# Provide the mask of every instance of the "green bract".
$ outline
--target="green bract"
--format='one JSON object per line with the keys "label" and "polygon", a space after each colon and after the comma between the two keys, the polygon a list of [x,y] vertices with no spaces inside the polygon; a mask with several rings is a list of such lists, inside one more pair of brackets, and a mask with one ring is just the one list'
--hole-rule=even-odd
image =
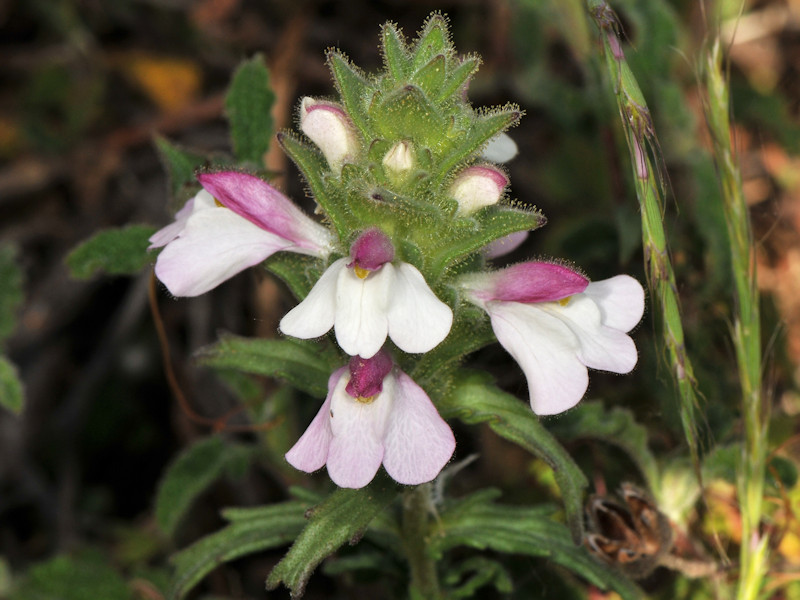
{"label": "green bract", "polygon": [[[339,51],[330,51],[328,60],[339,95],[339,101],[349,117],[357,143],[356,156],[343,165],[340,172],[331,168],[316,145],[292,134],[281,134],[278,140],[303,173],[316,200],[346,247],[359,232],[376,226],[392,238],[400,260],[411,263],[421,271],[430,285],[436,286],[448,271],[491,242],[513,232],[533,230],[543,224],[544,218],[536,209],[503,203],[487,207],[468,217],[456,217],[458,203],[449,193],[450,184],[462,169],[481,160],[480,152],[491,138],[516,124],[522,113],[516,105],[476,111],[465,98],[467,87],[480,62],[475,56],[457,57],[443,16],[435,14],[428,20],[418,39],[410,47],[393,23],[383,28],[382,49],[387,70],[375,76],[364,75]],[[395,154],[401,147],[403,159]]]}

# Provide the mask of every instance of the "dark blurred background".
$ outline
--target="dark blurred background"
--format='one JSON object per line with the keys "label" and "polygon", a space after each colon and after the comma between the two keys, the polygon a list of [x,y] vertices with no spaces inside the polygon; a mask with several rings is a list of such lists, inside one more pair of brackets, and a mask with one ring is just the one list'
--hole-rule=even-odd
{"label": "dark blurred background", "polygon": [[[151,516],[158,476],[178,450],[209,432],[175,402],[164,377],[161,354],[148,304],[149,270],[138,277],[99,277],[87,282],[72,280],[63,262],[67,252],[98,229],[136,222],[164,226],[185,198],[173,198],[153,140],[157,134],[206,156],[231,152],[222,98],[239,61],[264,53],[276,94],[274,117],[279,128],[293,127],[298,98],[334,95],[324,51],[336,45],[368,73],[380,69],[379,25],[391,19],[412,38],[432,10],[447,14],[459,52],[481,54],[484,63],[469,92],[475,106],[517,102],[528,114],[511,133],[522,152],[509,166],[513,196],[542,209],[551,222],[510,258],[556,255],[577,263],[595,280],[626,271],[643,280],[637,207],[628,179],[630,168],[615,139],[616,113],[596,61],[594,34],[581,2],[553,0],[378,1],[124,0],[0,0],[0,242],[16,247],[26,293],[17,328],[5,347],[25,383],[26,407],[21,417],[0,411],[0,597],[20,572],[61,552],[92,549],[131,576],[134,598],[159,598],[170,544],[159,536]],[[669,180],[666,222],[671,233],[689,334],[714,434],[721,440],[735,428],[736,380],[727,336],[729,293],[723,231],[711,207],[718,194],[713,168],[705,152],[693,57],[709,31],[699,2],[615,2],[627,34],[626,51],[653,110]],[[770,337],[770,383],[776,410],[789,417],[800,411],[794,376],[800,357],[800,177],[800,76],[800,1],[746,2],[736,42],[730,46],[737,132],[748,200],[752,205]],[[191,366],[191,354],[222,331],[270,337],[292,299],[280,284],[252,269],[201,298],[173,300],[159,287],[159,304],[179,382],[195,411],[214,420],[237,407],[237,397],[209,373]],[[630,404],[653,433],[654,447],[668,451],[681,444],[669,383],[654,340],[657,330],[648,316],[637,341],[643,360],[633,379],[593,374],[590,395]],[[264,503],[281,495],[269,473],[212,488],[184,542],[219,526],[216,515],[219,506]],[[484,435],[483,466],[471,475],[476,485],[493,482],[522,499],[539,476],[516,451]],[[257,597],[275,554],[218,571],[206,586],[221,597]],[[302,181],[276,148],[266,164],[288,195],[300,201],[307,196]],[[524,380],[500,355],[484,353],[479,358],[511,390],[525,398]],[[706,6],[729,37],[740,5],[724,2]],[[308,597],[331,597],[324,584],[313,579]]]}

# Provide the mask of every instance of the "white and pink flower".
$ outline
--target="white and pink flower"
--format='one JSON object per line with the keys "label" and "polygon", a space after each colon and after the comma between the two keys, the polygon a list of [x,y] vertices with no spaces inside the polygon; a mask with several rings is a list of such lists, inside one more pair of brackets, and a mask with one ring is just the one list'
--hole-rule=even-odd
{"label": "white and pink flower", "polygon": [[537,414],[548,415],[560,413],[580,402],[588,387],[588,368],[618,373],[628,373],[635,367],[638,357],[634,342],[627,334],[641,319],[644,309],[644,290],[636,280],[626,275],[620,275],[603,281],[591,282],[580,273],[561,265],[544,262],[529,262],[515,265],[498,271],[464,276],[458,281],[469,301],[487,311],[497,339],[520,365],[528,382],[531,407]]}
{"label": "white and pink flower", "polygon": [[164,247],[156,262],[155,273],[174,296],[195,296],[205,293],[246,268],[259,263],[278,251],[288,251],[324,258],[331,252],[335,239],[329,231],[304,213],[284,195],[264,181],[254,176],[236,172],[219,172],[198,175],[198,179],[204,188],[177,213],[174,222],[160,230],[150,238],[151,248]]}
{"label": "white and pink flower", "polygon": [[305,299],[282,319],[279,327],[284,334],[303,339],[319,338],[333,328],[339,345],[347,354],[370,358],[379,351],[388,336],[401,350],[411,353],[427,352],[443,341],[450,331],[454,315],[449,306],[437,298],[418,269],[412,265],[401,261],[394,262],[394,248],[388,237],[378,229],[370,229],[360,235],[351,247],[350,257],[337,260],[328,267]]}
{"label": "white and pink flower", "polygon": [[325,157],[332,171],[339,173],[344,163],[352,160],[357,154],[359,150],[359,145],[354,126],[344,109],[335,103],[304,97],[301,103],[300,112],[300,127],[309,139],[317,145]]}
{"label": "white and pink flower", "polygon": [[441,417],[424,390],[394,364],[390,356],[384,350],[369,359],[353,356],[348,367],[343,367],[334,372],[329,379],[327,396],[320,410],[306,431],[286,455],[287,461],[297,469],[311,473],[326,465],[330,478],[340,487],[361,488],[371,481],[382,464],[390,476],[401,484],[412,485],[424,483],[434,479],[451,458],[455,448],[455,439],[452,430]]}

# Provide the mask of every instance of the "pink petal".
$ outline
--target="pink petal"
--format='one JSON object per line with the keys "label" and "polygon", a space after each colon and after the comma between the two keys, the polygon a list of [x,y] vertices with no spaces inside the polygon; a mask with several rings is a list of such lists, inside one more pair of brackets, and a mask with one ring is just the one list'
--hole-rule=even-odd
{"label": "pink petal", "polygon": [[486,258],[491,260],[510,253],[519,247],[529,236],[529,232],[525,231],[521,231],[510,234],[491,243],[484,247],[483,253]]}
{"label": "pink petal", "polygon": [[508,177],[497,168],[485,166],[472,166],[461,172],[454,181],[450,190],[452,197],[456,199],[459,205],[458,214],[463,216],[471,214],[484,207],[496,204],[500,199],[505,188],[508,184]]}
{"label": "pink petal", "polygon": [[514,265],[501,270],[489,273],[480,273],[463,277],[461,283],[474,299],[482,303],[493,301],[531,303],[557,301],[583,291],[590,281],[579,273],[562,265],[545,262],[527,262]]}
{"label": "pink petal", "polygon": [[392,261],[395,253],[393,244],[387,235],[377,228],[372,228],[363,232],[351,246],[350,250],[351,264],[348,264],[348,268],[354,265],[369,271],[374,271],[380,268],[386,263]]}
{"label": "pink petal", "polygon": [[331,428],[333,435],[327,462],[328,472],[331,478],[338,486],[348,488],[361,488],[371,481],[379,468],[384,456],[384,446],[383,441],[387,423],[392,407],[391,398],[382,393],[370,403],[359,402],[351,397],[345,390],[349,377],[345,375],[338,383],[331,396]]}
{"label": "pink petal", "polygon": [[347,113],[338,105],[306,97],[301,102],[300,126],[302,131],[319,147],[333,171],[339,172],[344,162],[356,155],[359,148],[358,142],[353,131],[353,126]]}
{"label": "pink petal", "polygon": [[455,439],[451,429],[438,413],[425,391],[403,372],[397,369],[384,382],[384,394],[393,394],[393,405],[385,438],[385,449],[383,463],[388,474],[401,484],[414,485],[423,483],[433,480],[452,457],[455,447]]}
{"label": "pink petal", "polygon": [[278,251],[287,249],[292,244],[286,240],[261,229],[227,209],[218,207],[195,212],[188,220],[179,237],[171,241],[158,256],[155,269],[156,274],[174,296],[195,296],[205,293],[244,269],[259,263]]}
{"label": "pink petal", "polygon": [[259,227],[294,243],[294,251],[315,256],[323,257],[329,255],[334,238],[327,229],[310,218],[285,196],[266,182],[255,176],[236,172],[201,173],[197,178],[205,189],[222,204]]}
{"label": "pink petal", "polygon": [[320,469],[327,462],[330,444],[333,436],[330,424],[330,409],[332,392],[342,377],[348,370],[344,367],[335,371],[328,380],[328,394],[320,410],[304,433],[291,449],[285,455],[287,462],[299,470],[310,473]]}

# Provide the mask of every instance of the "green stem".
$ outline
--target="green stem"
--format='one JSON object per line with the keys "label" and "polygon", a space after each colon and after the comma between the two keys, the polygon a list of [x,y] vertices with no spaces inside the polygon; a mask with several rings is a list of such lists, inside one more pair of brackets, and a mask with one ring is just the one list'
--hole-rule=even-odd
{"label": "green stem", "polygon": [[404,492],[403,499],[402,533],[404,549],[410,567],[411,577],[409,597],[430,600],[439,600],[443,598],[439,585],[436,565],[428,550],[428,542],[431,499],[431,484],[422,484]]}
{"label": "green stem", "polygon": [[709,49],[705,67],[706,85],[706,116],[713,143],[715,162],[720,182],[731,253],[735,290],[736,310],[732,335],[735,346],[738,370],[742,394],[742,412],[745,434],[738,477],[739,500],[742,519],[742,540],[740,552],[740,569],[737,594],[737,600],[754,600],[758,597],[766,573],[768,557],[768,539],[760,530],[763,507],[764,484],[767,449],[768,422],[763,403],[761,375],[761,348],[759,298],[756,283],[756,272],[751,229],[741,183],[741,177],[732,148],[729,115],[728,87],[722,69],[722,54],[719,39]]}

